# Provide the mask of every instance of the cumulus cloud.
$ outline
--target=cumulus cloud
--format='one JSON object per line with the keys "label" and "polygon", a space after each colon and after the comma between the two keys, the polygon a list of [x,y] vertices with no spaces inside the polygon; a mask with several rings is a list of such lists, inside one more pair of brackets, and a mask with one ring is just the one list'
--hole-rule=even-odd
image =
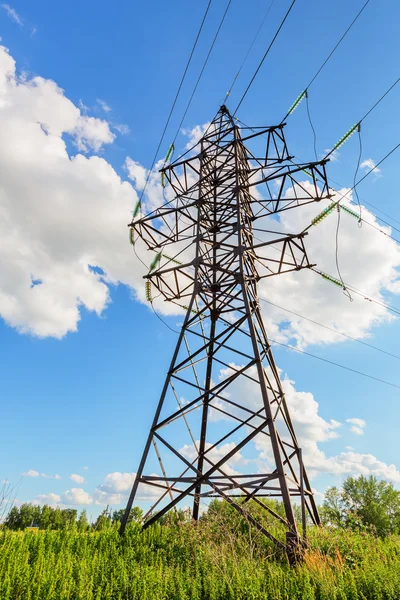
{"label": "cumulus cloud", "polygon": [[115,130],[122,135],[128,135],[130,132],[131,131],[128,125],[122,123],[112,124],[113,129]]}
{"label": "cumulus cloud", "polygon": [[57,474],[53,475],[49,475],[45,473],[40,473],[35,470],[31,469],[26,472],[22,473],[22,476],[31,477],[39,477],[39,476],[47,479],[51,479],[60,480],[61,476]]}
{"label": "cumulus cloud", "polygon": [[355,434],[358,435],[364,435],[364,428],[366,424],[365,420],[358,418],[350,418],[345,421],[351,424],[350,431]]}
{"label": "cumulus cloud", "polygon": [[110,106],[103,100],[98,98],[96,101],[99,106],[104,112],[108,113],[112,110]]}
{"label": "cumulus cloud", "polygon": [[61,478],[62,477],[58,474],[53,475],[49,475],[45,473],[41,473],[40,476],[44,478],[51,479],[60,480]]}
{"label": "cumulus cloud", "polygon": [[[396,483],[400,482],[400,474],[395,465],[388,465],[371,454],[355,453],[351,447],[347,447],[347,451],[330,457],[321,446],[333,439],[337,439],[340,435],[341,423],[334,419],[328,420],[321,416],[319,404],[311,392],[300,391],[296,389],[295,382],[284,376],[282,383],[288,407],[299,444],[303,452],[304,462],[311,479],[324,472],[333,475],[345,475],[370,474],[387,479]],[[257,374],[254,366],[246,371],[248,377],[236,379],[234,383],[229,386],[229,398],[254,411],[261,409],[261,400],[256,382]],[[272,457],[270,439],[266,436],[257,435],[254,439],[254,446],[257,452],[260,470],[264,471],[270,469]],[[222,381],[234,371],[229,369],[238,369],[241,365],[233,365],[229,368],[222,369],[219,377]],[[350,418],[346,420],[353,427],[365,427],[365,420],[358,418]],[[223,404],[223,400],[214,401],[210,405]],[[238,416],[244,417],[238,408]],[[282,429],[277,421],[278,430]],[[225,419],[219,415],[219,419]]]}
{"label": "cumulus cloud", "polygon": [[[218,446],[207,452],[206,456],[214,465],[217,463],[230,452],[236,448],[235,441]],[[246,465],[248,462],[238,450],[227,463],[223,467],[224,472],[228,475],[234,475],[239,472],[235,467],[242,465]],[[196,449],[193,444],[185,444],[179,451],[183,456],[192,462],[197,458],[198,454]],[[206,442],[205,446],[206,452],[213,444]],[[201,440],[196,440],[196,447],[198,448]],[[209,464],[206,460],[206,464],[209,465]]]}
{"label": "cumulus cloud", "polygon": [[377,167],[376,168],[376,163],[370,158],[367,159],[360,163],[360,168],[365,169],[367,172],[373,169],[374,170],[373,172],[376,178],[377,178],[382,176],[381,169]]}
{"label": "cumulus cloud", "polygon": [[66,491],[61,495],[60,499],[62,504],[69,505],[89,505],[93,503],[92,497],[85,491],[81,488],[72,488]]}
{"label": "cumulus cloud", "polygon": [[[394,319],[383,306],[365,300],[363,296],[354,295],[353,302],[349,301],[340,288],[335,287],[312,271],[304,270],[262,280],[259,286],[259,298],[271,301],[274,305],[261,301],[261,308],[267,330],[272,338],[279,342],[290,343],[302,348],[312,344],[343,342],[343,337],[333,331],[321,327],[285,311],[291,311],[359,339],[368,337],[374,327]],[[384,290],[398,291],[398,269],[400,265],[400,248],[393,240],[365,224],[360,229],[356,220],[342,212],[339,236],[339,262],[344,281],[378,300],[383,300]],[[335,239],[338,213],[333,212],[316,227],[311,228],[305,242],[310,262],[317,265],[317,269],[337,277],[335,261]],[[293,210],[282,213],[280,221],[285,232],[301,232],[326,205],[310,204],[297,211]],[[363,207],[363,219],[390,234],[391,229],[380,225],[372,214]],[[351,193],[341,202],[350,206]],[[339,198],[349,190],[342,190],[334,197]]]}
{"label": "cumulus cloud", "polygon": [[85,481],[84,477],[78,474],[70,474],[69,479],[79,484],[84,484],[85,482]]}
{"label": "cumulus cloud", "polygon": [[[130,492],[136,477],[136,473],[128,473],[114,472],[106,475],[106,476],[102,484],[97,487],[93,495],[94,500],[96,504],[105,505],[117,505],[125,502],[127,497]],[[136,499],[139,500],[150,500],[158,497],[160,492],[150,485],[142,484],[139,489],[139,493]]]}
{"label": "cumulus cloud", "polygon": [[[121,180],[111,165],[101,157],[92,155],[115,138],[106,120],[87,116],[84,109],[73,104],[55,82],[38,77],[18,77],[14,60],[4,47],[0,47],[0,156],[3,172],[0,184],[0,233],[2,240],[0,251],[0,314],[7,323],[23,333],[59,338],[78,329],[81,307],[101,315],[110,301],[109,286],[121,283],[131,286],[139,300],[146,301],[142,277],[145,269],[130,250],[126,226],[148,173],[144,166],[129,156],[125,162],[125,169],[132,184]],[[302,271],[262,281],[260,287],[260,297],[343,331],[356,338],[367,338],[372,328],[393,318],[385,308],[356,297],[351,304],[340,291],[312,272]],[[379,300],[387,288],[396,294],[400,289],[396,271],[400,264],[400,249],[391,239],[366,226],[360,229],[354,219],[343,214],[341,227],[339,256],[344,279]],[[273,339],[303,347],[310,344],[340,342],[344,338],[270,305],[263,304],[262,309],[268,331]],[[335,275],[334,249],[335,218],[333,214],[310,232],[306,240],[309,257],[322,270]],[[281,226],[284,231],[299,232],[321,209],[321,205],[311,205],[281,214]],[[157,164],[151,176],[146,192],[146,202],[151,209],[164,202]],[[209,124],[204,124],[186,132],[191,144],[198,140]],[[181,312],[172,303],[156,304],[167,315]],[[150,258],[138,242],[137,251],[148,265]],[[364,218],[376,225],[375,217],[364,208]],[[75,156],[69,150],[68,140],[79,149]],[[382,228],[390,234],[390,227]]]}
{"label": "cumulus cloud", "polygon": [[54,493],[50,493],[48,494],[41,494],[36,497],[36,501],[37,503],[50,506],[54,508],[58,506],[60,502],[61,498],[60,495],[58,495]]}
{"label": "cumulus cloud", "polygon": [[200,141],[204,134],[210,126],[210,122],[201,125],[197,125],[191,129],[183,129],[182,132],[188,139],[188,142],[185,148],[186,151],[191,148]]}
{"label": "cumulus cloud", "polygon": [[128,176],[133,182],[137,190],[141,190],[144,188],[148,172],[143,166],[139,163],[128,157],[125,162],[124,166],[128,174]]}
{"label": "cumulus cloud", "polygon": [[23,21],[22,19],[15,9],[13,8],[8,4],[2,4],[1,6],[6,12],[9,18],[20,26],[23,27]]}
{"label": "cumulus cloud", "polygon": [[22,473],[22,476],[29,477],[38,477],[40,475],[38,471],[31,469],[30,469],[26,472]]}
{"label": "cumulus cloud", "polygon": [[[0,233],[2,240],[0,251],[0,314],[7,323],[21,332],[39,336],[61,338],[67,333],[77,330],[81,306],[100,315],[109,303],[109,285],[121,282],[141,290],[143,269],[130,250],[126,227],[138,195],[128,182],[123,182],[112,167],[102,158],[79,153],[73,156],[68,153],[66,139],[87,153],[100,150],[103,144],[112,142],[113,136],[106,121],[83,115],[54,82],[38,77],[32,79],[17,77],[15,62],[5,48],[0,46],[0,161],[2,168],[0,187]],[[103,274],[93,270],[93,266],[101,267]]]}

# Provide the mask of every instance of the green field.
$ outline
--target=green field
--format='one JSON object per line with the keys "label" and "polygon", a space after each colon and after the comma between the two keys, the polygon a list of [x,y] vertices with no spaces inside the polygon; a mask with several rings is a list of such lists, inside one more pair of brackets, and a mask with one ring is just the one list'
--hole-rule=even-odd
{"label": "green field", "polygon": [[390,537],[383,540],[367,533],[358,533],[342,530],[319,529],[310,532],[309,547],[301,564],[295,568],[289,567],[284,557],[276,553],[272,546],[243,523],[234,527],[204,522],[194,525],[189,522],[181,525],[156,525],[143,532],[136,523],[131,523],[124,539],[119,537],[115,524],[102,531],[80,532],[75,529],[62,531],[14,532],[4,530],[0,532],[0,600],[93,600],[155,600],[302,599],[341,599],[400,599],[400,537]]}

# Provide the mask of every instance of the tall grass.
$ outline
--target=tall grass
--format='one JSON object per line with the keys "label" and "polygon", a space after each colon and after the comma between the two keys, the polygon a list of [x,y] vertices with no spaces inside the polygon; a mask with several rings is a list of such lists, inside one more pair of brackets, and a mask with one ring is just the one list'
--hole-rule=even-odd
{"label": "tall grass", "polygon": [[246,531],[222,531],[207,523],[200,523],[196,526],[188,523],[180,526],[154,526],[143,532],[133,523],[122,540],[114,526],[103,532],[54,531],[24,532],[0,531],[0,600],[259,600],[379,600],[398,600],[400,596],[400,540],[396,538],[380,540],[370,535],[343,531],[315,530],[311,532],[309,547],[301,564],[295,568],[289,567],[284,557],[278,554],[261,539]]}

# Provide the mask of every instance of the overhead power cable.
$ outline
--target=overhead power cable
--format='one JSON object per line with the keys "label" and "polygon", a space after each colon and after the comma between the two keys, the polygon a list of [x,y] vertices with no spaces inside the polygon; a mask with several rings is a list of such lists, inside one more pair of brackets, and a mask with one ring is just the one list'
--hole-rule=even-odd
{"label": "overhead power cable", "polygon": [[178,127],[172,143],[174,145],[175,142],[183,124],[184,120],[191,105],[192,101],[197,89],[204,72],[213,49],[216,42],[225,19],[231,4],[232,0],[229,0],[226,7],[208,52],[199,75],[196,82],[191,95],[187,104],[183,115]]}
{"label": "overhead power cable", "polygon": [[[270,338],[270,342],[287,348],[290,350],[297,352],[316,359],[326,363],[343,369],[348,371],[384,384],[395,388],[400,389],[400,385],[393,383],[388,381],[360,371],[339,363],[330,360],[297,348],[288,344],[271,339]],[[171,328],[160,316],[155,310],[152,304],[152,308],[154,312],[160,320],[168,329],[177,334],[179,334],[179,332]]]}
{"label": "overhead power cable", "polygon": [[290,6],[280,24],[277,30],[264,55],[261,60],[250,81],[237,106],[233,114],[234,116],[238,110],[242,103],[255,79],[265,60],[269,53],[281,30],[295,3],[297,0],[293,0]]}
{"label": "overhead power cable", "polygon": [[226,95],[224,101],[225,105],[229,96],[230,96],[243,68],[252,49],[262,29],[272,7],[275,1],[276,0],[272,0],[269,5],[266,12],[256,33],[246,53],[237,73],[236,74]]}
{"label": "overhead power cable", "polygon": [[387,351],[372,344],[366,342],[360,339],[356,338],[334,328],[327,325],[314,320],[303,315],[295,311],[289,309],[264,298],[258,298],[263,302],[267,303],[285,312],[293,315],[303,320],[307,321],[311,323],[334,333],[350,340],[356,342],[393,358],[400,360],[400,356]]}
{"label": "overhead power cable", "polygon": [[174,110],[179,96],[195,50],[212,2],[212,0],[209,0],[199,28],[193,45],[181,79],[172,105],[165,125],[150,168],[147,175],[139,200],[140,203],[144,195],[146,189],[159,152]]}
{"label": "overhead power cable", "polygon": [[343,369],[359,375],[373,380],[395,388],[400,389],[400,385],[385,380],[363,372],[344,365],[319,356],[297,348],[288,344],[274,340],[270,339],[270,342],[287,348],[291,350],[305,355],[316,359],[329,364]]}
{"label": "overhead power cable", "polygon": [[[392,154],[400,147],[400,143],[394,147],[376,164],[362,177],[355,184],[352,188],[348,189],[345,193],[341,195],[339,199],[332,204],[332,206],[336,206],[340,204],[340,202],[362,182],[367,177],[374,171]],[[313,222],[304,229],[302,233],[306,232],[306,231],[312,227]]]}
{"label": "overhead power cable", "polygon": [[326,153],[325,160],[336,150],[337,150],[360,128],[361,124],[372,112],[380,103],[390,92],[400,81],[400,76],[381,96],[373,105],[355,125],[345,133],[327,154]]}
{"label": "overhead power cable", "polygon": [[304,90],[298,97],[280,123],[283,123],[286,119],[297,107],[305,96],[305,92],[307,92],[335,52],[358,19],[368,4],[370,0],[367,0],[362,7],[334,47],[317,71],[309,83]]}
{"label": "overhead power cable", "polygon": [[[378,305],[384,308],[397,315],[400,315],[400,309],[386,302],[377,299],[360,290],[354,286],[344,281],[344,285],[353,293],[361,297],[365,300]],[[310,270],[322,277],[326,280],[331,282],[337,286],[342,288],[342,284],[341,281],[319,270],[314,267],[311,267]]]}

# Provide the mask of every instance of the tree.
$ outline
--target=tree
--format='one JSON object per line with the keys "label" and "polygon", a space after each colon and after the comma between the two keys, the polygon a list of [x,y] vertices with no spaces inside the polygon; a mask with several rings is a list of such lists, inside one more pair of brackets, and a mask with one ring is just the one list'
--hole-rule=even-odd
{"label": "tree", "polygon": [[[134,506],[131,510],[129,515],[128,522],[141,522],[143,515],[143,511],[140,507],[136,506]],[[118,509],[120,510],[115,510],[113,511],[112,520],[114,522],[121,522],[124,514],[125,513],[125,509]]]}
{"label": "tree", "polygon": [[329,487],[325,493],[325,499],[322,507],[320,510],[320,515],[323,523],[338,526],[346,526],[347,520],[347,513],[348,509],[343,498],[343,492],[336,487]]}
{"label": "tree", "polygon": [[97,518],[94,524],[93,529],[97,531],[101,531],[110,527],[111,521],[111,516],[110,511],[108,505],[100,514]]}
{"label": "tree", "polygon": [[77,524],[78,531],[83,532],[87,531],[89,525],[87,517],[87,513],[86,510],[82,510],[80,514],[78,519]]}
{"label": "tree", "polygon": [[400,533],[400,492],[396,490],[392,484],[372,476],[368,477],[347,477],[340,492],[337,488],[329,488],[326,493],[322,513],[325,521],[338,526],[349,526],[353,528],[361,525],[373,528],[380,537],[384,537],[390,534]]}

